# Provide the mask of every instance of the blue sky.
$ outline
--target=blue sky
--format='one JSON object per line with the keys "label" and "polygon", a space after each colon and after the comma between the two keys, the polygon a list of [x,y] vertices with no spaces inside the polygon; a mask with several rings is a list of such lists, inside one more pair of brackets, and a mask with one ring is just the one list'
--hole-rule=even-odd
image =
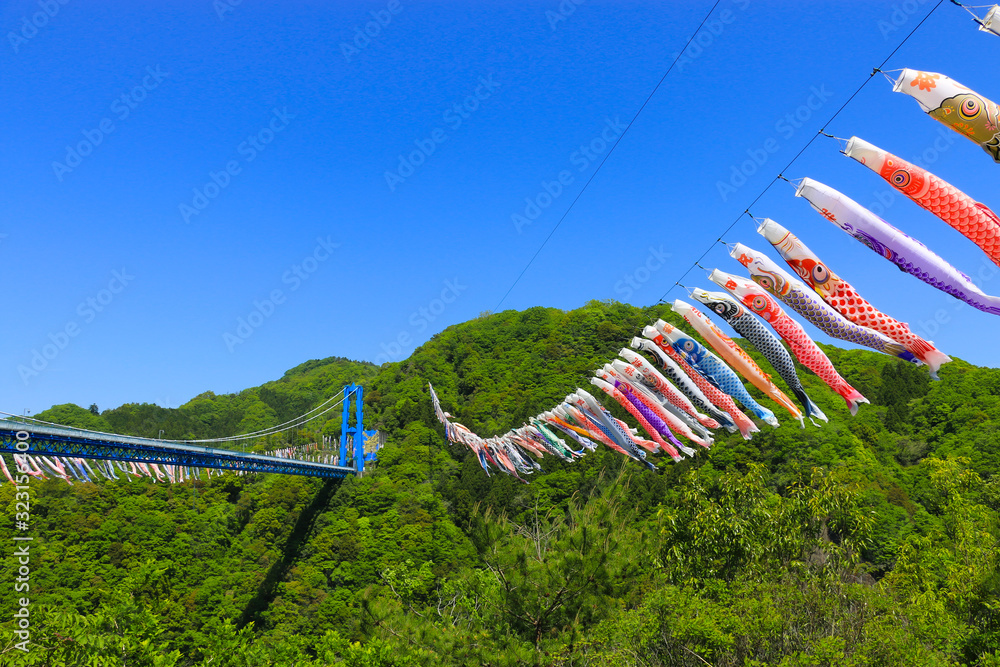
{"label": "blue sky", "polygon": [[[0,8],[0,87],[7,102],[0,111],[0,252],[7,270],[0,364],[0,410],[37,412],[53,404],[151,402],[174,408],[202,391],[231,392],[275,378],[305,360],[336,355],[379,362],[401,359],[436,332],[496,307],[713,3],[535,2],[178,2],[168,9],[120,2],[90,6],[70,0],[15,0]],[[577,307],[592,299],[616,299],[644,306],[658,300],[932,8],[934,2],[778,2],[722,0],[695,45],[674,69],[501,308]],[[825,221],[781,182],[751,209],[790,228],[874,304],[926,334],[945,352],[979,365],[1000,365],[993,337],[998,321],[904,274]],[[826,130],[840,137],[859,136],[909,160],[921,156],[934,172],[996,209],[998,168],[980,148],[946,131],[878,75]],[[996,100],[1000,39],[976,31],[967,14],[946,1],[884,67],[939,71]],[[885,183],[820,136],[786,173],[789,178],[814,177],[867,205],[887,196]],[[916,205],[894,196],[883,215],[969,274],[992,265],[973,244]],[[773,253],[745,216],[725,238]],[[717,243],[702,264],[740,272]],[[732,174],[755,155],[758,162],[744,182]],[[685,285],[711,287],[699,270],[684,279]],[[986,292],[1000,293],[1000,281],[985,281]]]}

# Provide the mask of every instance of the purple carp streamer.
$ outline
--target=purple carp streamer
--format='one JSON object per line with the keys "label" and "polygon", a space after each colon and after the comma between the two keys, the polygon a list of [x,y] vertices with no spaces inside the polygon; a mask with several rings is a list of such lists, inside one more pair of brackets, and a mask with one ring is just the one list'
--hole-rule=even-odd
{"label": "purple carp streamer", "polygon": [[892,89],[915,98],[926,113],[951,129],[980,145],[996,162],[1000,163],[1000,107],[996,103],[942,74],[908,69],[904,69]]}
{"label": "purple carp streamer", "polygon": [[646,453],[641,449],[642,445],[629,427],[615,418],[588,392],[578,387],[576,392],[567,396],[567,402],[572,403],[592,421],[596,427],[613,440],[635,460],[655,469],[654,465],[646,460]]}
{"label": "purple carp streamer", "polygon": [[[629,396],[609,382],[598,377],[594,377],[590,380],[592,384],[605,393],[613,398],[636,419],[653,441],[653,448],[643,447],[654,454],[658,446],[663,448],[675,461],[680,461],[682,457],[672,444],[663,439],[666,437],[677,445],[682,446],[667,427],[661,436],[661,430],[650,421],[658,419],[647,407],[636,400],[632,400]],[[637,439],[637,444],[642,445]]]}
{"label": "purple carp streamer", "polygon": [[[634,350],[646,352],[654,356],[663,371],[698,409],[703,411],[709,416],[707,420],[700,416],[696,415],[701,424],[712,429],[722,426],[734,433],[737,429],[736,423],[704,393],[695,380],[682,370],[677,362],[673,359],[651,339],[634,337],[630,344]],[[647,378],[654,381],[661,376],[654,366],[651,373],[646,371],[648,362],[645,357],[636,354],[626,355],[624,350],[618,353],[627,361],[643,369]],[[656,387],[665,395],[669,397],[668,390],[659,386]],[[654,338],[658,333],[653,329]]]}
{"label": "purple carp streamer", "polygon": [[[610,364],[606,364],[598,373],[604,380],[609,376],[614,379],[614,385],[624,393],[642,402],[665,426],[678,432],[685,438],[706,448],[710,446],[713,440],[710,433],[694,419],[670,403],[668,399],[657,392],[639,369],[621,360],[615,360]],[[683,451],[688,452],[684,447],[678,447]],[[654,420],[649,420],[655,425]]]}
{"label": "purple carp streamer", "polygon": [[1000,315],[1000,298],[985,294],[965,275],[918,241],[908,236],[851,199],[830,187],[806,177],[797,189],[796,196],[803,197],[825,218],[904,271],[984,312]]}
{"label": "purple carp streamer", "polygon": [[719,428],[719,423],[698,412],[690,400],[667,380],[643,357],[627,348],[622,348],[618,354],[623,358],[614,360],[611,365],[614,371],[624,376],[626,381],[638,387],[661,403],[664,409],[674,415],[701,437],[710,438],[710,430]]}

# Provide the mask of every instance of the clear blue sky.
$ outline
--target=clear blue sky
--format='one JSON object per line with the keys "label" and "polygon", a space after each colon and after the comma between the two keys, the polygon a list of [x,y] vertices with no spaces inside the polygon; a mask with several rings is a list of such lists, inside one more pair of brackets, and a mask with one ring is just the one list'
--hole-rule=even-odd
{"label": "clear blue sky", "polygon": [[[0,369],[0,409],[36,412],[63,401],[109,408],[125,402],[153,402],[173,408],[203,391],[232,392],[276,378],[304,360],[336,355],[379,362],[400,359],[441,329],[493,309],[584,184],[712,3],[708,2],[336,2],[183,2],[160,5],[16,0],[0,8],[0,85],[5,103],[0,111],[0,256],[6,269]],[[722,0],[695,50],[672,72],[501,309],[541,305],[569,309],[596,298],[653,304],[769,182],[935,3]],[[916,327],[945,313],[932,338],[943,351],[981,365],[1000,365],[994,340],[999,322],[904,274],[823,220],[784,183],[771,189],[751,210],[791,229],[876,305]],[[967,14],[946,1],[885,67],[939,71],[997,100],[1000,39],[976,31]],[[827,129],[840,137],[855,134],[910,160],[933,147],[943,128],[879,75]],[[888,189],[878,177],[839,153],[836,141],[820,137],[785,175],[816,177],[868,205]],[[916,205],[897,197],[884,216],[968,273],[990,265],[978,248]],[[979,147],[958,137],[934,157],[933,171],[996,209],[1000,170]],[[718,184],[766,144],[776,150],[724,201]],[[772,252],[746,217],[725,238]],[[736,273],[740,268],[719,244],[702,263]],[[658,270],[646,272],[647,259],[669,253]],[[698,270],[684,284],[711,287]],[[514,213],[535,220],[516,226]],[[984,288],[1000,293],[1000,279]]]}

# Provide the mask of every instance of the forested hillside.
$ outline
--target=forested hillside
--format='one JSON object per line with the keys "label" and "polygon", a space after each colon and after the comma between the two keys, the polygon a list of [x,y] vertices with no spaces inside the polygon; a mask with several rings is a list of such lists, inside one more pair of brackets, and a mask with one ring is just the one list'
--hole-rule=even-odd
{"label": "forested hillside", "polygon": [[[997,567],[1000,437],[1000,372],[954,360],[931,382],[925,370],[873,352],[823,347],[842,375],[872,401],[851,418],[842,399],[802,366],[798,373],[830,423],[803,428],[777,412],[781,428],[763,426],[750,442],[729,434],[680,464],[662,458],[653,473],[604,448],[571,465],[547,456],[527,486],[499,473],[487,477],[469,450],[446,442],[429,403],[428,380],[454,418],[484,436],[500,433],[559,402],[657,316],[681,324],[667,309],[592,302],[577,310],[507,311],[448,328],[401,362],[379,367],[338,358],[306,362],[273,382],[232,395],[201,394],[176,410],[131,404],[94,413],[76,406],[57,406],[38,417],[57,422],[139,435],[190,438],[227,435],[277,424],[309,409],[353,381],[366,385],[366,418],[389,435],[376,467],[363,478],[334,483],[298,477],[226,475],[202,482],[166,486],[145,480],[68,485],[61,481],[33,482],[32,649],[26,656],[10,646],[14,594],[0,595],[1,663],[33,665],[785,665],[1000,665],[1000,574]],[[285,438],[299,444],[339,433],[340,416],[332,416]],[[2,551],[3,588],[11,592],[16,563],[10,547]],[[13,517],[13,489],[3,484],[0,502]]]}

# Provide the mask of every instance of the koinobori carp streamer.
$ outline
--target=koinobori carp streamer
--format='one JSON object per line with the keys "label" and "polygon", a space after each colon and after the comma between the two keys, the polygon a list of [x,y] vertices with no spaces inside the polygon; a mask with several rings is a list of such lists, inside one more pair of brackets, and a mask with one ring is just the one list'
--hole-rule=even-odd
{"label": "koinobori carp streamer", "polygon": [[[700,440],[686,424],[669,411],[651,394],[636,381],[634,376],[630,377],[620,374],[612,364],[606,364],[595,372],[596,376],[614,386],[635,406],[660,435],[686,454],[693,455],[695,451],[686,447],[674,434],[674,429],[682,436],[694,442]],[[622,368],[631,373],[639,372],[633,367],[622,363]]]}
{"label": "koinobori carp streamer", "polygon": [[603,370],[614,373],[621,382],[628,384],[636,396],[641,400],[665,422],[689,440],[708,448],[713,440],[712,433],[687,412],[672,403],[656,389],[654,383],[650,382],[644,372],[635,366],[617,358],[610,365],[606,364]]}
{"label": "koinobori carp streamer", "polygon": [[1000,265],[1000,217],[988,207],[926,170],[885,151],[857,137],[852,137],[848,142],[844,153],[872,170],[897,190],[926,210],[932,213],[973,242],[988,255],[995,264]]}
{"label": "koinobori carp streamer", "polygon": [[984,312],[1000,315],[1000,298],[985,294],[970,278],[930,250],[922,243],[908,236],[853,200],[830,187],[806,177],[798,187],[796,195],[805,199],[825,218],[904,271]]}
{"label": "koinobori carp streamer", "polygon": [[[634,337],[630,344],[633,350],[647,352],[655,357],[664,373],[681,390],[694,406],[706,413],[709,417],[698,416],[699,422],[709,428],[717,428],[721,426],[732,432],[738,429],[736,424],[727,413],[715,405],[694,380],[658,345],[651,339]],[[631,363],[645,370],[644,364],[645,358],[634,353],[630,355],[623,350],[618,353]],[[653,379],[660,376],[658,372],[654,374],[646,373],[647,379]],[[658,385],[657,388],[666,395],[665,391]],[[659,334],[652,329],[654,337]]]}
{"label": "koinobori carp streamer", "polygon": [[829,336],[868,347],[908,361],[914,361],[914,355],[903,346],[882,334],[848,320],[829,305],[812,289],[777,265],[765,255],[740,243],[736,243],[729,254],[749,270],[752,280]]}
{"label": "koinobori carp streamer", "polygon": [[751,439],[752,433],[760,431],[754,422],[740,411],[731,397],[713,384],[697,370],[676,350],[659,329],[672,326],[660,320],[653,326],[646,326],[643,331],[643,335],[647,337],[672,359],[697,386],[710,402],[725,412],[728,416],[728,421],[732,422],[745,439]]}
{"label": "koinobori carp streamer", "polygon": [[766,218],[758,228],[758,232],[767,239],[795,273],[832,307],[849,320],[877,331],[900,343],[929,368],[931,376],[935,378],[941,365],[950,361],[950,357],[936,349],[934,345],[911,331],[908,326],[877,309],[857,293],[852,285],[840,277],[791,232],[772,220]]}
{"label": "koinobori carp streamer", "polygon": [[893,91],[907,94],[917,100],[924,112],[956,132],[980,145],[996,162],[1000,163],[1000,105],[942,74],[909,69],[904,69],[894,84]]}
{"label": "koinobori carp streamer", "polygon": [[770,379],[739,345],[715,326],[707,316],[694,307],[677,298],[672,305],[673,310],[684,317],[687,322],[703,337],[730,366],[773,400],[784,407],[790,414],[802,424],[804,419],[802,413],[798,408]]}
{"label": "koinobori carp streamer", "polygon": [[728,294],[695,288],[691,295],[726,321],[743,337],[761,352],[786,383],[802,404],[807,416],[827,422],[828,418],[815,404],[807,394],[795,369],[795,363],[788,351],[781,343],[777,336],[740,303]]}
{"label": "koinobori carp streamer", "polygon": [[727,364],[687,334],[662,320],[656,322],[656,328],[673,347],[680,354],[698,371],[724,392],[737,401],[766,423],[776,427],[780,424],[771,410],[757,403],[743,385],[738,376]]}

